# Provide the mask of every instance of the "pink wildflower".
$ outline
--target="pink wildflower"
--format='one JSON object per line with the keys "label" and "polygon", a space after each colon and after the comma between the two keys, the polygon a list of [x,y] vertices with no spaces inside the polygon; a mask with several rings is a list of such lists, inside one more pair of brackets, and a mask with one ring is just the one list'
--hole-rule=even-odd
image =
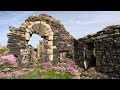
{"label": "pink wildflower", "polygon": [[52,66],[51,62],[46,62],[42,63],[39,65],[46,69],[49,69],[51,66],[52,68]]}
{"label": "pink wildflower", "polygon": [[0,59],[0,63],[8,62],[14,65],[17,65],[16,61],[16,57],[15,56],[11,54],[12,55],[1,56]]}
{"label": "pink wildflower", "polygon": [[73,75],[78,75],[79,73],[77,69],[76,71],[76,69],[71,67],[67,67],[66,69],[66,73],[67,72]]}
{"label": "pink wildflower", "polygon": [[63,71],[67,70],[63,67],[55,66],[57,67],[51,67],[54,69],[58,71]]}

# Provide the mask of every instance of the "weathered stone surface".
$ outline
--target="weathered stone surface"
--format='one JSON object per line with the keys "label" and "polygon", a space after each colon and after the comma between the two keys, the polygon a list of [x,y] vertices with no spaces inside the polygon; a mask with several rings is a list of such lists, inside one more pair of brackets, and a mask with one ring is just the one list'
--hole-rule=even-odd
{"label": "weathered stone surface", "polygon": [[53,36],[49,36],[48,39],[49,40],[53,40]]}
{"label": "weathered stone surface", "polygon": [[52,61],[53,61],[53,55],[49,55],[49,60]]}
{"label": "weathered stone surface", "polygon": [[29,29],[31,29],[34,24],[33,25],[29,25],[28,28]]}
{"label": "weathered stone surface", "polygon": [[26,40],[30,40],[30,33],[26,32],[25,35]]}
{"label": "weathered stone surface", "polygon": [[48,41],[48,45],[51,46],[53,45],[53,41]]}
{"label": "weathered stone surface", "polygon": [[26,32],[29,33],[31,32],[31,30],[27,28],[26,27]]}
{"label": "weathered stone surface", "polygon": [[50,32],[50,34],[48,35],[53,36],[54,34],[54,32]]}
{"label": "weathered stone surface", "polygon": [[41,22],[40,21],[36,21],[36,22],[33,23],[35,24],[40,24]]}
{"label": "weathered stone surface", "polygon": [[50,55],[53,55],[53,49],[47,49],[47,53]]}
{"label": "weathered stone surface", "polygon": [[3,72],[7,72],[11,70],[10,68],[6,68],[1,71]]}
{"label": "weathered stone surface", "polygon": [[[120,53],[119,55],[120,51],[120,43],[119,45],[120,40],[119,31],[120,33],[120,28],[117,28],[120,26],[116,25],[118,26],[110,26],[101,31],[100,31],[95,34],[86,36],[86,37],[78,39],[77,41],[76,39],[75,46],[75,58],[76,62],[79,66],[83,66],[84,67],[83,63],[84,59],[88,61],[89,62],[89,66],[92,66],[93,62],[94,59],[95,63],[94,61],[95,64],[95,68],[96,66],[97,71],[99,71],[103,73],[103,72],[110,76],[116,77],[120,77],[120,74],[117,72],[120,72],[120,69],[118,69],[120,62]],[[83,57],[83,52],[85,53],[85,57]],[[83,49],[84,47],[85,49],[85,50]],[[112,72],[113,71],[115,72]]]}
{"label": "weathered stone surface", "polygon": [[51,49],[57,49],[57,47],[55,46],[47,46]]}

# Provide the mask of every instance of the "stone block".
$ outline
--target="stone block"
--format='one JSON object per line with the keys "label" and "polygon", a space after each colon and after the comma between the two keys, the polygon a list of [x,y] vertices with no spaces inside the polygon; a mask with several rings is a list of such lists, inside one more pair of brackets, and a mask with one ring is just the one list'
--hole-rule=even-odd
{"label": "stone block", "polygon": [[53,49],[47,49],[47,54],[48,54],[52,55],[53,53]]}
{"label": "stone block", "polygon": [[49,55],[49,60],[52,61],[53,61],[53,55]]}
{"label": "stone block", "polygon": [[26,28],[27,27],[29,23],[28,22],[24,22],[21,26]]}
{"label": "stone block", "polygon": [[53,45],[53,41],[48,41],[48,45],[51,46]]}
{"label": "stone block", "polygon": [[46,25],[46,22],[41,21],[40,23],[44,25]]}
{"label": "stone block", "polygon": [[53,36],[49,36],[48,39],[49,40],[53,40]]}
{"label": "stone block", "polygon": [[30,40],[30,33],[25,33],[25,38],[26,40]]}
{"label": "stone block", "polygon": [[26,28],[26,32],[28,33],[31,32],[30,29]]}
{"label": "stone block", "polygon": [[29,29],[31,29],[33,25],[29,25],[28,28]]}
{"label": "stone block", "polygon": [[50,32],[49,35],[52,36],[55,34],[52,32]]}
{"label": "stone block", "polygon": [[52,27],[48,24],[46,24],[46,26],[48,29]]}
{"label": "stone block", "polygon": [[49,46],[49,48],[53,49],[57,49],[57,47],[55,46]]}
{"label": "stone block", "polygon": [[30,22],[30,25],[34,25],[34,22]]}
{"label": "stone block", "polygon": [[40,21],[36,21],[36,22],[33,23],[35,24],[40,24],[41,22]]}

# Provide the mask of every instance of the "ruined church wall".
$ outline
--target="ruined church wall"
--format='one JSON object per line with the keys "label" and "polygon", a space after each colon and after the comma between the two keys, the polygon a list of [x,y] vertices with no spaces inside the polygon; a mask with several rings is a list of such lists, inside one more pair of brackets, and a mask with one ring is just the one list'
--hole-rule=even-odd
{"label": "ruined church wall", "polygon": [[[40,57],[46,59],[42,61],[47,61],[49,60],[54,62],[58,62],[60,58],[60,52],[63,51],[67,52],[67,57],[72,58],[73,60],[74,56],[74,38],[69,32],[68,33],[64,27],[64,25],[60,23],[60,21],[50,16],[46,15],[40,15],[38,16],[31,16],[26,19],[19,28],[13,28],[15,27],[10,28],[10,32],[11,31],[8,35],[9,40],[8,41],[8,48],[9,48],[11,53],[12,53],[16,56],[21,57],[20,55],[22,54],[21,50],[27,52],[27,44],[29,40],[32,35],[33,34],[37,34],[41,36],[41,38],[43,38],[45,42],[44,43],[44,48],[43,48],[45,52],[43,53],[45,54]],[[35,24],[39,22],[43,24]],[[32,27],[31,29],[29,28]],[[33,25],[35,26],[32,26]],[[48,26],[45,26],[46,25]]]}
{"label": "ruined church wall", "polygon": [[[84,50],[82,49],[88,47],[88,43],[93,43],[94,45],[96,61],[96,70],[98,70],[98,71],[106,74],[110,76],[120,77],[120,27],[119,25],[115,25],[113,26],[109,26],[101,31],[100,31],[93,35],[89,35],[83,38],[81,38],[77,40],[76,39],[76,44],[75,49],[76,47],[75,54],[76,56],[75,57],[77,61],[77,63],[81,66],[83,66],[84,57],[83,52]],[[87,59],[89,63],[89,58],[91,57],[91,53],[94,53],[90,51],[91,50],[86,49],[86,55],[85,59]]]}
{"label": "ruined church wall", "polygon": [[45,22],[50,25],[53,32],[54,32],[53,35],[53,46],[55,46],[51,48],[55,48],[53,50],[53,55],[54,61],[57,61],[55,62],[59,61],[60,57],[60,52],[63,51],[68,51],[68,55],[67,53],[68,57],[69,57],[73,59],[74,57],[74,37],[71,35],[70,34],[64,27],[63,23],[62,25],[61,22],[58,20],[57,20],[54,18],[50,16],[51,17],[39,17],[41,18],[30,17],[26,20],[31,21],[38,21],[36,20],[40,21],[41,20]]}
{"label": "ruined church wall", "polygon": [[63,25],[59,23],[59,20],[57,23],[51,24],[52,29],[54,32],[54,42],[53,43],[55,47],[56,45],[56,48],[54,50],[54,57],[56,61],[59,61],[60,59],[60,53],[63,52],[67,52],[67,57],[73,59],[74,59],[74,37],[72,35],[71,36],[69,32],[67,32]]}

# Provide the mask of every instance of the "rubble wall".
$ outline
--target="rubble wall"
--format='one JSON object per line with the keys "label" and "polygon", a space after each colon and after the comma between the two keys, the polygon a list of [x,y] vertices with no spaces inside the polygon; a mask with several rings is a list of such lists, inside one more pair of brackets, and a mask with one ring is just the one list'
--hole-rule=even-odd
{"label": "rubble wall", "polygon": [[[94,55],[96,60],[96,70],[97,70],[110,76],[119,77],[120,77],[120,25],[112,25],[114,26],[109,26],[93,35],[89,35],[83,38],[81,38],[77,40],[76,39],[75,50],[75,57],[76,61],[79,66],[84,67],[84,60],[87,60],[88,62],[88,66],[90,66],[90,62],[93,60],[92,55]],[[93,47],[94,45],[94,48],[90,46],[91,43]],[[85,52],[85,58],[84,55],[84,50]],[[92,50],[93,49],[95,50]]]}

